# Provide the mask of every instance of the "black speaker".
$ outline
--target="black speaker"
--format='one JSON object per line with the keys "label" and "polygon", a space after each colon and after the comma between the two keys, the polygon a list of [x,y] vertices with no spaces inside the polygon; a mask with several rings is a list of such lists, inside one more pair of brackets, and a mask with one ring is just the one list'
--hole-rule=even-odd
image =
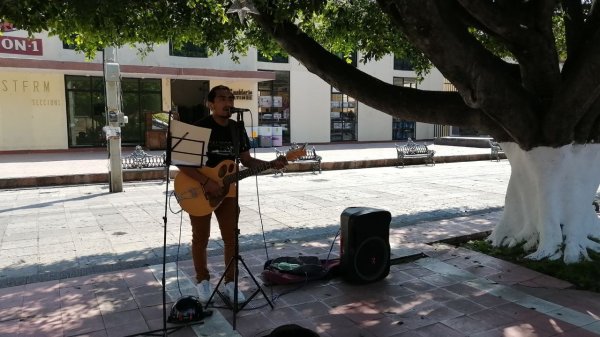
{"label": "black speaker", "polygon": [[343,278],[352,283],[368,283],[377,281],[384,278],[389,274],[390,264],[389,227],[391,220],[391,215],[389,211],[365,207],[351,207],[345,209],[341,215],[340,267]]}

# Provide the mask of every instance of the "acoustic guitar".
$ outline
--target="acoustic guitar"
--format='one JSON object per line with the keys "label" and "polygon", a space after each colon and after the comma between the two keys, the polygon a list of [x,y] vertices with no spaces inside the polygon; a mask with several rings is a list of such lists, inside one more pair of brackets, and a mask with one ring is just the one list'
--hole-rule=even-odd
{"label": "acoustic guitar", "polygon": [[236,192],[236,182],[242,179],[259,173],[273,167],[276,161],[286,159],[292,161],[307,154],[304,146],[299,148],[289,150],[285,156],[281,156],[272,162],[268,162],[251,169],[244,169],[239,171],[239,180],[236,171],[236,163],[230,160],[226,160],[214,167],[205,166],[198,169],[200,173],[219,184],[222,192],[218,197],[209,197],[205,194],[204,189],[200,182],[190,177],[181,171],[176,175],[174,183],[175,196],[179,204],[188,214],[196,216],[202,216],[210,214],[226,197],[234,197]]}

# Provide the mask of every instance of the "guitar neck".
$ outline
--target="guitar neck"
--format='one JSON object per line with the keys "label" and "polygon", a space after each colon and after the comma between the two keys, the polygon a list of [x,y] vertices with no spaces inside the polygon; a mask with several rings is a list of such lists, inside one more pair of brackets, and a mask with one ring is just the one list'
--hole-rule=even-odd
{"label": "guitar neck", "polygon": [[273,164],[270,162],[266,162],[256,167],[243,170],[239,170],[239,179],[236,178],[238,178],[236,174],[231,174],[227,176],[223,179],[223,183],[226,184],[230,184],[237,181],[256,174],[268,169],[272,167]]}

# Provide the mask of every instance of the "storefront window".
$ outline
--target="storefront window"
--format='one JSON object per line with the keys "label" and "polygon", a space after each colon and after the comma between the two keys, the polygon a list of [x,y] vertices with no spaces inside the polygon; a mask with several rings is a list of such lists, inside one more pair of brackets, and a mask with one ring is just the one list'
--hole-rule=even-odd
{"label": "storefront window", "polygon": [[[415,139],[415,122],[397,118],[393,117],[393,131],[392,140],[407,140],[408,138]],[[417,88],[417,79],[412,77],[394,77],[393,82],[394,85],[407,87],[412,88]]]}
{"label": "storefront window", "polygon": [[[101,77],[65,75],[68,128],[69,147],[97,147],[106,146],[106,140],[102,129],[106,124],[104,79]],[[122,97],[123,111],[130,121],[122,129],[122,142],[123,146],[144,145],[145,141],[143,136],[145,130],[144,115],[145,111],[161,111],[162,104],[160,79],[131,79],[123,78],[122,83]]]}
{"label": "storefront window", "polygon": [[399,70],[412,71],[413,69],[413,67],[410,61],[407,60],[402,58],[397,58],[394,54],[394,68],[395,70]]}
{"label": "storefront window", "polygon": [[340,92],[336,89],[332,87],[331,92],[331,104],[330,117],[331,121],[330,128],[330,138],[331,142],[346,141],[357,141],[357,103],[355,99],[347,95]]}
{"label": "storefront window", "polygon": [[128,117],[128,122],[125,126],[121,128],[122,138],[122,144],[125,146],[131,146],[145,144],[145,112],[158,112],[162,111],[161,83],[160,79],[140,79],[130,78],[122,80],[123,113]]}
{"label": "storefront window", "polygon": [[105,146],[105,138],[103,134],[102,128],[106,123],[104,97],[104,89],[102,81],[99,86],[97,81],[93,82],[94,78],[89,76],[65,76],[66,87],[67,117],[69,125],[68,134],[70,147]]}
{"label": "storefront window", "polygon": [[[259,97],[258,96],[259,112],[259,129],[256,136],[259,142],[259,146],[264,147],[279,146],[290,143],[290,101],[289,97],[290,75],[288,71],[275,71],[276,75],[276,79],[272,81],[266,81],[258,83]],[[269,130],[271,133],[271,138],[272,144],[268,144]]]}

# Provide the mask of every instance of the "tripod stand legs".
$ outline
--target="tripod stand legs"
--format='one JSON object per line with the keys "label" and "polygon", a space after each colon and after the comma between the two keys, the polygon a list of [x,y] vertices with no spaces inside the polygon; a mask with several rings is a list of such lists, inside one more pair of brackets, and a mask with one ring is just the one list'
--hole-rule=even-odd
{"label": "tripod stand legs", "polygon": [[[222,276],[221,277],[206,306],[210,303],[215,294],[218,294],[221,298],[229,307],[233,312],[233,317],[232,324],[234,331],[236,327],[236,314],[240,311],[260,292],[263,296],[271,308],[272,309],[274,308],[273,304],[257,280],[251,272],[241,256],[237,254],[229,261]],[[238,262],[241,262],[248,275],[249,275],[257,288],[242,304],[238,303],[237,298],[239,279],[239,273]],[[218,290],[220,285],[223,281],[228,269],[234,267],[235,269],[234,294],[234,300],[232,301]]]}

